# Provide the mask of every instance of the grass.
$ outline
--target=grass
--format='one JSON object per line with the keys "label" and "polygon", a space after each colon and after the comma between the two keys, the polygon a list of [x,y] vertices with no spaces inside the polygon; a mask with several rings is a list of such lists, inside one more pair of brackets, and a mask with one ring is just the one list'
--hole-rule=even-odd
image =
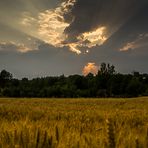
{"label": "grass", "polygon": [[148,97],[143,98],[127,99],[14,99],[0,98],[0,148],[68,148],[134,148],[148,148]]}

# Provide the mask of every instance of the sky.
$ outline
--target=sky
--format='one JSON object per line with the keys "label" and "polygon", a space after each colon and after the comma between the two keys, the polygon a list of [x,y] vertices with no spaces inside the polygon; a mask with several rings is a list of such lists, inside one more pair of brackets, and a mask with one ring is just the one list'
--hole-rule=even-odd
{"label": "sky", "polygon": [[142,73],[148,73],[148,1],[146,0],[70,0],[0,0],[0,70],[5,69],[13,74],[17,78],[29,77],[28,78],[38,77],[66,75],[81,74],[86,75],[90,72],[96,74],[102,62],[113,64],[118,72],[123,73],[130,73],[134,71],[138,71]]}

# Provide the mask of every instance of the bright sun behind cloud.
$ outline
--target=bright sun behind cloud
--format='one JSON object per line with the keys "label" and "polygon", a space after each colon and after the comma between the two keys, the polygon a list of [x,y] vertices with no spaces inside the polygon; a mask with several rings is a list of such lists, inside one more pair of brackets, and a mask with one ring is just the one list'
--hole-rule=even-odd
{"label": "bright sun behind cloud", "polygon": [[98,72],[99,68],[95,63],[87,63],[86,67],[85,65],[82,72],[84,76],[88,75],[90,73],[94,74],[95,76]]}
{"label": "bright sun behind cloud", "polygon": [[[72,10],[71,9],[75,3],[75,0],[69,0],[65,2],[62,2],[59,6],[54,9],[44,10],[46,11],[40,12],[39,11],[37,18],[34,18],[28,14],[24,13],[24,17],[22,21],[21,20],[21,25],[25,26],[28,28],[33,28],[33,25],[36,24],[37,28],[36,32],[32,33],[31,35],[55,47],[68,47],[70,51],[77,53],[75,54],[80,54],[82,53],[81,48],[86,48],[86,50],[85,54],[88,53],[88,48],[90,48],[94,47],[98,45],[102,45],[107,39],[106,32],[106,27],[104,26],[102,26],[88,32],[86,32],[82,33],[77,36],[75,36],[76,40],[74,41],[68,41],[68,36],[65,32],[65,29],[70,26],[70,24],[73,22],[69,22],[67,23],[64,19],[64,14],[68,13]],[[73,21],[74,17],[72,20]]]}

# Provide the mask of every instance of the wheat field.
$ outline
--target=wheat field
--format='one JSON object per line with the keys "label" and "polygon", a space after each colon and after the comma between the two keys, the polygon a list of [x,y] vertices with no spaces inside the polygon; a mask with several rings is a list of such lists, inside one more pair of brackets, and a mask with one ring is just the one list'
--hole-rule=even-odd
{"label": "wheat field", "polygon": [[0,148],[68,148],[148,148],[148,97],[143,98],[123,99],[55,99],[16,99],[0,98]]}

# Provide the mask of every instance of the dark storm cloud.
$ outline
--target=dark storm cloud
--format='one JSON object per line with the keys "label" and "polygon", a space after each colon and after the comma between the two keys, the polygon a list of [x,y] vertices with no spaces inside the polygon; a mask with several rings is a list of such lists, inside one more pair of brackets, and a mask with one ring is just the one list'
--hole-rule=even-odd
{"label": "dark storm cloud", "polygon": [[71,20],[73,20],[69,27],[66,28],[65,31],[67,34],[72,35],[77,35],[81,33],[89,31],[94,29],[97,27],[101,26],[105,26],[108,28],[108,32],[112,31],[117,27],[124,24],[126,21],[132,17],[141,10],[144,6],[148,4],[147,0],[76,0],[76,2],[73,7],[70,13],[66,14],[65,15],[65,20],[68,21],[69,21],[71,17]]}
{"label": "dark storm cloud", "polygon": [[43,44],[39,46],[40,50],[34,51],[30,51],[26,53],[20,54],[21,53],[14,51],[16,50],[6,50],[0,51],[0,70],[5,69],[13,73],[14,77],[20,78],[25,77],[31,78],[36,77],[54,76],[65,74],[65,75],[76,74],[81,74],[82,69],[84,65],[85,65],[87,61],[82,58],[81,56],[77,56],[69,51],[69,50],[65,48],[61,49],[55,49],[55,48],[51,46],[46,44]]}
{"label": "dark storm cloud", "polygon": [[[27,77],[31,78],[36,76],[57,75],[65,74],[67,75],[76,73],[81,74],[83,67],[89,62],[96,63],[97,66],[102,62],[108,62],[113,64],[119,72],[129,73],[135,70],[142,72],[148,72],[147,64],[148,62],[148,41],[148,36],[143,39],[139,40],[139,36],[145,37],[148,32],[148,0],[77,0],[72,9],[69,13],[64,15],[65,21],[70,22],[70,26],[66,28],[65,32],[69,35],[69,40],[72,39],[72,35],[76,37],[79,34],[85,32],[90,31],[100,26],[106,26],[109,34],[112,34],[108,39],[103,45],[92,48],[88,54],[82,54],[78,56],[69,51],[68,48],[56,48],[42,42],[37,39],[30,36],[20,31],[16,25],[22,16],[22,12],[29,12],[33,16],[37,15],[40,12],[47,10],[54,9],[58,3],[63,0],[0,0],[0,48],[0,70],[5,69],[13,73],[15,77],[20,77],[18,78]],[[38,50],[29,51],[26,53],[22,53],[18,52],[20,46],[16,46],[22,44],[29,45],[37,40]],[[130,49],[126,52],[120,52],[119,49],[127,45],[127,43],[132,43],[141,44],[138,47]],[[11,41],[18,42],[17,45],[11,44]],[[5,41],[7,43],[2,43],[1,41]],[[29,35],[31,33],[27,30]],[[22,28],[23,31],[26,28]]]}
{"label": "dark storm cloud", "polygon": [[[119,49],[126,44],[131,42],[135,42],[141,36],[146,36],[148,33],[148,5],[145,5],[134,14],[134,16],[125,23],[113,34],[112,35],[103,46],[106,50],[113,49],[113,50],[117,50]],[[146,38],[143,40],[140,41],[144,41],[146,43],[148,42],[148,38]]]}

